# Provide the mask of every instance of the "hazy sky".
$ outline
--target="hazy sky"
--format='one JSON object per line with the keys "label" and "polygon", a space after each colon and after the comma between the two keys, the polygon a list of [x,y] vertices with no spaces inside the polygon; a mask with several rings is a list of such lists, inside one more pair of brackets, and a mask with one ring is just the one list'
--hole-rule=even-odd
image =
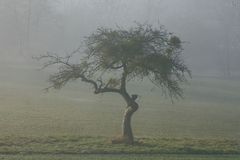
{"label": "hazy sky", "polygon": [[148,23],[154,25],[162,24],[170,31],[180,36],[183,41],[186,41],[184,57],[186,62],[190,67],[194,74],[209,75],[222,75],[226,72],[226,68],[230,69],[233,75],[238,75],[240,67],[239,58],[240,60],[240,31],[239,27],[240,23],[240,4],[238,0],[142,0],[0,0],[0,40],[1,70],[7,66],[14,65],[19,67],[35,65],[35,61],[30,57],[43,54],[47,51],[55,52],[59,54],[63,54],[71,51],[77,48],[85,36],[89,34],[98,27],[104,26],[109,27],[122,26],[126,28],[134,25],[134,22]]}

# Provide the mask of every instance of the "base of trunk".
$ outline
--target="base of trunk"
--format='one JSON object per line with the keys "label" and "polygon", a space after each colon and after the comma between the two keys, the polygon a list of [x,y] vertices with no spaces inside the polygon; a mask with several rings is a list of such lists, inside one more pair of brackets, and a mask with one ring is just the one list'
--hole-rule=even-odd
{"label": "base of trunk", "polygon": [[122,137],[119,137],[112,139],[111,143],[112,141],[112,144],[124,144],[133,145],[134,143],[134,141],[133,140],[128,138],[129,137],[120,136]]}

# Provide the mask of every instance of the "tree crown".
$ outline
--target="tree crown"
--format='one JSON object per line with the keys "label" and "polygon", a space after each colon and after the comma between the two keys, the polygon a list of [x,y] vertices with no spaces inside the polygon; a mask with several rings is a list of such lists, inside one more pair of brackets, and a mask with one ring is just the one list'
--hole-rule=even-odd
{"label": "tree crown", "polygon": [[85,39],[85,49],[82,53],[79,49],[72,53],[81,52],[81,59],[79,64],[72,64],[69,60],[72,56],[72,55],[65,57],[54,56],[49,54],[39,58],[51,58],[45,65],[45,67],[54,64],[61,64],[58,72],[50,76],[50,82],[53,88],[58,89],[65,85],[68,81],[80,78],[83,81],[94,85],[95,93],[114,92],[126,92],[126,83],[131,80],[148,78],[153,84],[161,88],[168,93],[171,98],[175,98],[182,97],[183,93],[179,83],[186,81],[186,75],[191,75],[190,71],[184,63],[184,62],[181,58],[181,54],[183,50],[181,40],[173,34],[168,32],[164,27],[155,28],[150,25],[144,25],[138,24],[137,26],[127,30],[119,27],[116,29],[104,28],[100,28]]}

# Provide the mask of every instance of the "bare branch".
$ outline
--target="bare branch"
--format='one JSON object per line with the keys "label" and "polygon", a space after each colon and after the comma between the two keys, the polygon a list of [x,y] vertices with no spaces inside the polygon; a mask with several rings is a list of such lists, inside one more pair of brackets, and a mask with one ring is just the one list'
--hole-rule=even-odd
{"label": "bare branch", "polygon": [[[172,33],[168,32],[164,27],[155,28],[151,25],[137,24],[137,26],[127,30],[119,27],[116,29],[100,28],[94,33],[87,37],[85,43],[85,49],[78,65],[69,60],[77,53],[81,52],[80,47],[79,47],[65,57],[58,56],[57,54],[48,53],[37,58],[39,60],[47,60],[43,65],[44,68],[54,65],[58,65],[59,72],[50,76],[49,80],[52,86],[48,87],[57,89],[62,87],[68,82],[73,80],[80,79],[84,82],[91,84],[94,89],[94,93],[116,92],[122,94],[127,101],[133,101],[136,97],[131,97],[127,92],[126,83],[131,80],[137,78],[141,80],[145,77],[149,77],[150,81],[155,85],[159,87],[171,97],[175,98],[182,97],[183,91],[179,84],[187,81],[186,76],[191,76],[191,73],[181,58],[182,48],[182,41]],[[111,78],[108,73],[113,73]]]}

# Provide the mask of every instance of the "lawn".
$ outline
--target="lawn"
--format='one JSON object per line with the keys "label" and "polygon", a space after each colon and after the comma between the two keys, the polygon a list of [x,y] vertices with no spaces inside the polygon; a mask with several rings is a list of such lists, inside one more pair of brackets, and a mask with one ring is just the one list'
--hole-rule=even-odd
{"label": "lawn", "polygon": [[[48,85],[42,77],[41,81],[37,79],[39,76],[36,70],[31,77],[35,77],[37,80],[32,79],[27,81],[23,79],[11,77],[12,81],[2,81],[0,85],[0,135],[27,136],[44,136],[67,135],[90,136],[105,136],[110,137],[118,135],[121,131],[121,126],[122,116],[124,112],[125,103],[119,95],[112,94],[98,95],[94,95],[91,91],[91,87],[87,86],[80,82],[75,82],[68,85],[60,91],[52,91],[46,94],[42,89]],[[204,138],[240,138],[240,118],[240,80],[229,80],[213,78],[207,78],[197,77],[190,81],[190,85],[185,87],[185,99],[177,101],[172,104],[170,99],[165,98],[159,89],[153,88],[148,83],[132,84],[128,86],[131,93],[137,93],[141,96],[138,101],[140,105],[139,109],[133,117],[133,127],[135,135],[141,137]],[[28,75],[23,75],[27,79]]]}
{"label": "lawn", "polygon": [[155,155],[128,155],[106,155],[100,154],[102,155],[96,154],[98,155],[4,155],[0,156],[1,159],[10,160],[239,160],[240,156],[236,155],[226,155],[228,156],[218,155],[213,156],[211,155]]}
{"label": "lawn", "polygon": [[[44,93],[42,89],[48,85],[44,80],[45,74],[28,68],[26,72],[13,70],[9,70],[9,74],[1,74],[0,95],[0,152],[5,159],[99,159],[166,159],[239,159],[238,155],[233,154],[240,154],[240,106],[240,79],[224,79],[194,76],[189,85],[185,85],[185,99],[176,101],[172,104],[170,99],[166,98],[159,89],[151,87],[148,82],[131,83],[128,87],[131,93],[136,93],[140,95],[139,104],[141,106],[133,118],[133,129],[138,141],[135,146],[115,145],[110,144],[110,140],[121,132],[121,122],[125,105],[120,96],[114,94],[98,95],[94,95],[91,91],[91,87],[87,86],[80,82],[71,83],[60,91],[52,91],[48,93]],[[141,155],[122,155],[122,153],[133,154],[137,153]],[[78,155],[83,153],[92,153],[95,155]],[[96,155],[100,153],[107,153],[111,155]],[[153,153],[155,155],[142,155]],[[185,154],[198,154],[196,155],[187,155]],[[69,154],[71,155],[63,155],[63,153]]]}
{"label": "lawn", "polygon": [[15,137],[11,136],[0,138],[0,154],[102,154],[100,153],[107,154],[229,154],[240,154],[240,141],[236,139],[202,139],[180,138],[136,138],[136,142],[133,146],[129,145],[117,144],[112,144],[110,139],[106,137],[87,137],[71,136],[64,136],[36,137]]}

